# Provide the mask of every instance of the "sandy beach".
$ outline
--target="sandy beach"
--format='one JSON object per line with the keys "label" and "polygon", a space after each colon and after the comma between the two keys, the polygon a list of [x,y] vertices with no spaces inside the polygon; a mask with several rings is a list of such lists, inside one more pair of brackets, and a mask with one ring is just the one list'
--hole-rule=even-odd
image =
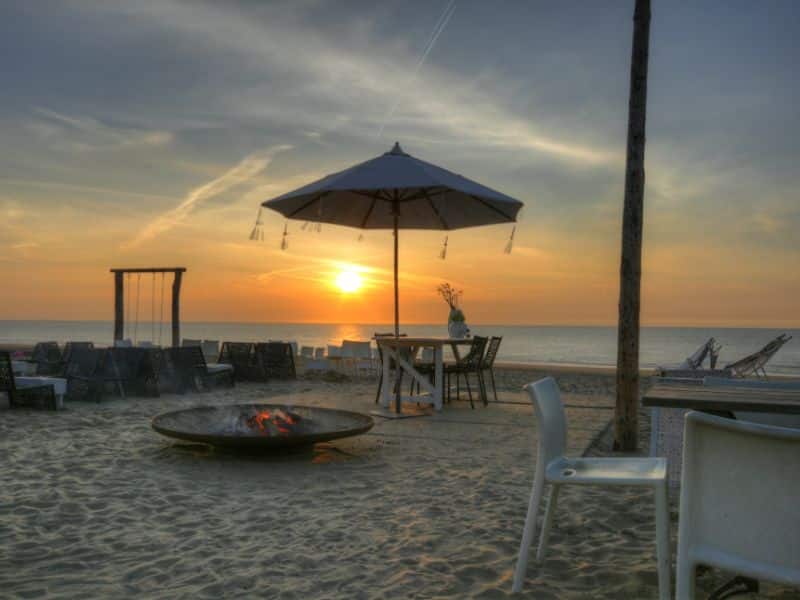
{"label": "sandy beach", "polygon": [[[150,430],[149,419],[158,413],[182,407],[267,400],[368,411],[374,407],[374,381],[332,383],[320,380],[247,385],[203,394],[107,400],[100,404],[74,403],[61,413],[4,411],[0,426],[1,493],[0,522],[4,541],[0,578],[11,597],[117,597],[192,598],[247,597],[291,598],[508,597],[533,471],[535,451],[534,417],[520,385],[544,374],[530,369],[499,371],[500,403],[471,410],[467,402],[451,403],[438,415],[400,420],[376,419],[374,430],[360,437],[317,445],[313,451],[260,457],[245,457],[215,452],[204,446],[174,443]],[[571,489],[563,495],[546,562],[529,566],[525,592],[537,598],[653,598],[656,594],[653,505],[648,492]],[[558,373],[570,421],[569,452],[608,455],[613,383],[611,375]],[[701,575],[698,589],[708,591],[724,580],[721,573]],[[761,597],[790,598],[791,592],[765,585]]]}

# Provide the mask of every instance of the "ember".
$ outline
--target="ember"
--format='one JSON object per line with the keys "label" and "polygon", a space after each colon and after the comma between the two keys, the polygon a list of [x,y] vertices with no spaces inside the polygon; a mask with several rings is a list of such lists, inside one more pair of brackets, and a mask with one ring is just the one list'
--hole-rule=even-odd
{"label": "ember", "polygon": [[249,427],[257,430],[265,435],[271,435],[272,432],[269,426],[271,424],[281,434],[289,434],[293,432],[294,426],[298,424],[301,419],[299,415],[279,409],[273,411],[267,410],[263,410],[248,418],[246,422]]}

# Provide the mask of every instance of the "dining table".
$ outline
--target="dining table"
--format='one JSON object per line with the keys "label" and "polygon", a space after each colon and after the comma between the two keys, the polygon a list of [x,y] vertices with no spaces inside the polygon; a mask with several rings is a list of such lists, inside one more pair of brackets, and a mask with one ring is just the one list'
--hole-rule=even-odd
{"label": "dining table", "polygon": [[[735,419],[735,413],[762,413],[796,415],[800,414],[800,388],[779,389],[770,387],[766,383],[764,387],[736,386],[735,382],[729,385],[722,386],[704,385],[700,382],[667,383],[659,382],[647,389],[642,398],[642,405],[654,410],[651,421],[650,448],[651,455],[655,455],[660,431],[665,426],[660,422],[672,420],[660,417],[659,410],[670,409],[682,418],[683,411],[694,410]],[[681,441],[682,425],[679,434]]]}
{"label": "dining table", "polygon": [[[382,356],[382,365],[381,404],[386,409],[390,409],[392,396],[391,391],[395,382],[391,381],[390,363],[394,361],[397,366],[394,377],[399,378],[406,372],[426,392],[422,394],[403,396],[399,385],[395,386],[395,413],[402,413],[402,402],[431,404],[437,412],[442,409],[444,396],[444,349],[450,348],[456,361],[460,360],[461,356],[459,349],[464,346],[470,346],[474,341],[470,338],[430,337],[380,336],[373,338],[378,346]],[[432,380],[415,368],[416,357],[422,348],[429,348],[433,350],[434,366],[434,375]]]}

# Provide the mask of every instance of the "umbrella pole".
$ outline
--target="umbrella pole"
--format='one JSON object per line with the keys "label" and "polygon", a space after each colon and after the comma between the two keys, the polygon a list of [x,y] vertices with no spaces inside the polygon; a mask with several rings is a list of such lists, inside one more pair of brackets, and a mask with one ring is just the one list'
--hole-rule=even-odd
{"label": "umbrella pole", "polygon": [[399,338],[399,302],[398,279],[398,256],[399,252],[398,235],[398,216],[396,213],[394,216],[394,295],[394,312],[395,336]]}

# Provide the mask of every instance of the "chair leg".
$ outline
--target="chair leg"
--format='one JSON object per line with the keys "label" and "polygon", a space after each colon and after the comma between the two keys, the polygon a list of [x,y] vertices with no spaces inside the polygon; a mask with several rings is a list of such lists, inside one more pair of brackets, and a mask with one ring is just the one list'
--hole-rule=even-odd
{"label": "chair leg", "polygon": [[[655,487],[656,531],[657,557],[659,592],[659,600],[670,600],[670,584],[671,560],[669,524],[669,512],[666,482],[661,482]],[[685,598],[680,594],[679,597]]]}
{"label": "chair leg", "polygon": [[515,567],[512,591],[516,593],[520,592],[524,581],[530,547],[535,534],[537,513],[543,490],[544,484],[544,474],[537,471],[533,484],[522,537],[519,550],[518,559]]}
{"label": "chair leg", "polygon": [[380,399],[382,389],[383,379],[383,373],[381,368],[378,384],[375,400],[375,404],[378,404]]}
{"label": "chair leg", "polygon": [[468,393],[470,404],[472,409],[474,409],[474,404],[470,386],[469,383],[469,373],[465,372],[464,375],[465,382]]}
{"label": "chair leg", "polygon": [[483,372],[484,371],[478,370],[477,375],[479,382],[480,392],[481,398],[485,407],[488,407],[488,398],[486,386],[485,379]]}
{"label": "chair leg", "polygon": [[696,564],[686,556],[682,557],[679,552],[677,563],[676,592],[676,598],[683,600],[695,600],[695,590]]}
{"label": "chair leg", "polygon": [[539,543],[536,558],[537,562],[541,562],[545,556],[548,539],[557,504],[559,492],[561,486],[557,484],[551,484],[551,487],[541,531]]}
{"label": "chair leg", "polygon": [[495,402],[498,402],[495,380],[494,376],[493,369],[489,369],[490,376],[493,389],[493,391]]}

